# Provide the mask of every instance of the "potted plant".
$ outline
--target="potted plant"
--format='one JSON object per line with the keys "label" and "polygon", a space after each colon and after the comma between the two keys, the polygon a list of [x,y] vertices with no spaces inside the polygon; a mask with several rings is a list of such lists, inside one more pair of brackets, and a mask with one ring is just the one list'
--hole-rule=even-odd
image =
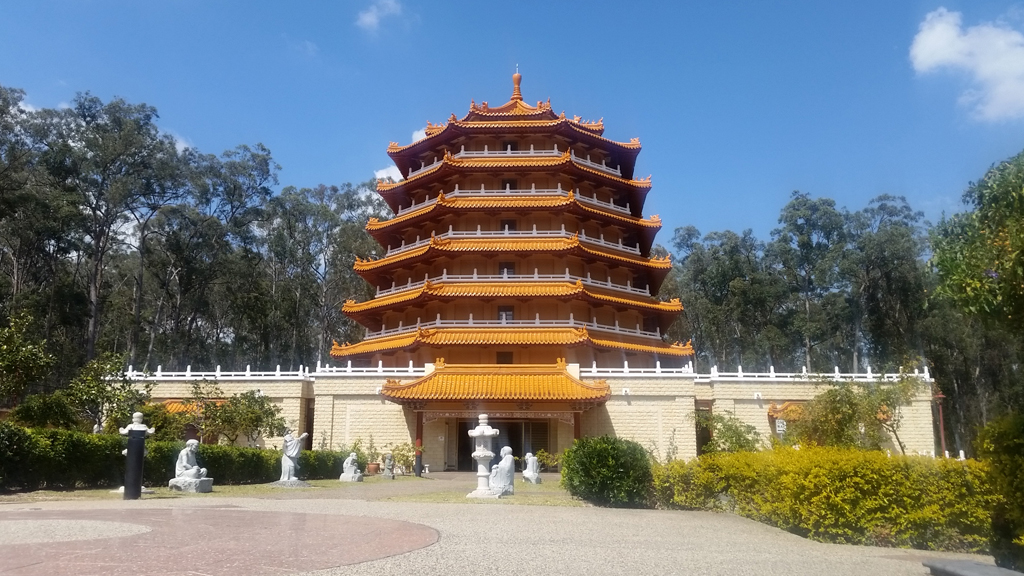
{"label": "potted plant", "polygon": [[369,475],[375,475],[379,473],[383,455],[376,447],[372,434],[371,433],[366,450],[368,460],[366,474]]}

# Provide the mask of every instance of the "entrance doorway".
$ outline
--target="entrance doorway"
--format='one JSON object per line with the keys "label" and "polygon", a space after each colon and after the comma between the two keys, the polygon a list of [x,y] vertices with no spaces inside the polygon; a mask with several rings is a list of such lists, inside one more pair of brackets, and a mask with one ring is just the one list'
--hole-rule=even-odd
{"label": "entrance doorway", "polygon": [[[514,457],[522,458],[528,452],[535,453],[542,449],[549,451],[548,443],[549,422],[545,420],[491,420],[488,424],[499,430],[499,434],[492,443],[492,451],[496,454],[490,465],[496,465],[500,460],[500,449],[506,445],[512,448]],[[457,425],[458,453],[457,470],[462,471],[475,471],[476,464],[471,455],[475,448],[475,442],[467,433],[477,425],[477,420],[459,419]]]}

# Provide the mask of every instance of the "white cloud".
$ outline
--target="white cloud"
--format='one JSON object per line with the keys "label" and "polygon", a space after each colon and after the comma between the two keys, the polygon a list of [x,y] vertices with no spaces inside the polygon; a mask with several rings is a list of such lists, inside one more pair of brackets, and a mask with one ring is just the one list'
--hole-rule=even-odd
{"label": "white cloud", "polygon": [[186,138],[181,136],[176,133],[172,131],[165,131],[166,134],[173,138],[177,152],[180,154],[187,148],[195,148],[192,142]]}
{"label": "white cloud", "polygon": [[57,104],[57,108],[60,109],[70,109],[71,107],[69,103],[62,101]]}
{"label": "white cloud", "polygon": [[415,142],[426,137],[426,129],[420,129],[413,132],[411,137],[413,142]]}
{"label": "white cloud", "polygon": [[399,181],[403,179],[403,176],[399,170],[396,166],[389,166],[379,170],[374,171],[374,176],[379,179],[391,177],[394,181]]}
{"label": "white cloud", "polygon": [[312,56],[316,56],[319,51],[319,47],[314,43],[310,41],[306,40],[301,43],[301,48],[305,51],[307,55]]}
{"label": "white cloud", "polygon": [[39,110],[39,109],[32,105],[24,101],[18,102],[18,106],[22,111],[29,112],[35,112]]}
{"label": "white cloud", "polygon": [[372,0],[371,4],[364,10],[359,13],[356,21],[356,25],[368,31],[373,32],[379,28],[381,20],[387,16],[398,15],[402,13],[402,6],[398,0]]}
{"label": "white cloud", "polygon": [[971,108],[974,115],[981,120],[994,121],[1024,117],[1024,34],[1002,21],[989,23],[963,28],[961,13],[940,8],[926,15],[910,48],[910,58],[916,72],[923,74],[946,68],[965,72],[970,75],[973,86],[961,95],[960,103]]}

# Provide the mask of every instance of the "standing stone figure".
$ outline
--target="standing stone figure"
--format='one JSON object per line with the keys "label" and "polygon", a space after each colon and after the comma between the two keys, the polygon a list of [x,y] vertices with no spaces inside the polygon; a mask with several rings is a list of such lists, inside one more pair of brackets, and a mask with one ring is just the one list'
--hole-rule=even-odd
{"label": "standing stone figure", "polygon": [[193,438],[186,442],[185,448],[179,452],[175,467],[175,477],[169,481],[168,486],[172,490],[201,493],[212,492],[213,479],[207,477],[207,469],[198,466],[196,455],[199,442]]}
{"label": "standing stone figure", "polygon": [[298,468],[298,459],[304,440],[308,437],[308,433],[304,433],[297,438],[292,435],[292,430],[288,429],[283,439],[282,469],[280,481],[283,482],[297,480],[296,475]]}
{"label": "standing stone figure", "polygon": [[154,433],[155,429],[146,426],[143,422],[143,415],[140,411],[132,414],[132,423],[123,428],[119,428],[119,434],[128,437],[128,447],[123,453],[127,456],[123,499],[139,499],[142,491],[143,468],[145,455],[145,438]]}
{"label": "standing stone figure", "polygon": [[539,463],[538,458],[531,453],[527,453],[524,459],[525,464],[523,474],[524,481],[535,484],[541,484],[541,479],[539,475]]}
{"label": "standing stone figure", "polygon": [[514,494],[514,484],[515,462],[511,447],[505,445],[500,452],[501,458],[500,463],[493,467],[490,482],[490,488],[492,492],[500,496]]}
{"label": "standing stone figure", "polygon": [[363,482],[363,475],[359,470],[357,464],[357,457],[355,452],[352,452],[343,464],[343,472],[338,480],[349,482]]}
{"label": "standing stone figure", "polygon": [[392,453],[386,453],[385,458],[383,476],[389,479],[395,479],[394,465],[394,461]]}

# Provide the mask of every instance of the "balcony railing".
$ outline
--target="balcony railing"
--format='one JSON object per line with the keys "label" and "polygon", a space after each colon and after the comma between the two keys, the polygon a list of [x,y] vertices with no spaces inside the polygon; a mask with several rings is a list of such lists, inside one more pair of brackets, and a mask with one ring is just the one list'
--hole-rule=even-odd
{"label": "balcony railing", "polygon": [[163,371],[162,366],[158,366],[154,372],[135,371],[133,367],[129,366],[126,372],[126,377],[131,380],[160,381],[172,381],[215,380],[219,381],[228,380],[308,380],[311,375],[307,367],[300,365],[298,371],[282,371],[279,364],[275,371],[251,371],[247,364],[245,371],[222,371],[219,365],[212,371],[192,371],[190,364],[184,371],[171,372]]}
{"label": "balcony railing", "polygon": [[[560,230],[538,230],[535,224],[532,230],[523,231],[506,229],[502,230],[484,230],[478,225],[477,230],[455,230],[450,225],[448,231],[433,237],[441,239],[468,238],[534,238],[538,239],[555,238],[570,238],[576,235],[565,230],[564,223]],[[621,239],[617,242],[606,241],[602,235],[597,238],[585,236],[585,231],[581,231],[578,237],[580,241],[637,255],[641,254],[638,246],[631,246],[622,243]],[[389,256],[418,248],[430,243],[431,239],[418,237],[413,243],[403,243],[397,247],[388,246],[385,256]]]}
{"label": "balcony railing", "polygon": [[622,175],[620,166],[613,168],[607,165],[605,159],[600,163],[591,161],[589,154],[584,157],[586,158],[575,155],[574,151],[570,150],[570,155],[572,160],[577,163],[583,165],[617,176],[621,178]]}
{"label": "balcony railing", "polygon": [[570,274],[567,268],[564,274],[540,274],[536,268],[533,274],[510,274],[486,275],[478,274],[474,268],[474,274],[466,275],[458,275],[448,274],[446,268],[440,276],[431,277],[425,277],[423,281],[413,282],[411,278],[406,284],[398,285],[393,282],[390,288],[382,289],[378,287],[376,291],[376,297],[380,297],[409,290],[419,289],[428,281],[433,283],[442,282],[523,282],[551,281],[572,282],[581,281],[584,285],[595,286],[637,295],[651,296],[649,287],[640,288],[632,286],[628,280],[626,284],[613,283],[609,280],[594,280],[589,273],[585,277]]}
{"label": "balcony railing", "polygon": [[503,157],[528,157],[532,156],[549,157],[556,157],[560,156],[564,153],[559,150],[556,143],[552,149],[536,149],[532,144],[528,150],[513,150],[510,145],[505,149],[490,150],[486,144],[483,150],[473,150],[467,151],[463,145],[459,153],[454,154],[455,158]]}
{"label": "balcony railing", "polygon": [[[483,184],[479,189],[462,189],[456,184],[454,190],[445,195],[449,198],[456,198],[460,197],[471,198],[507,196],[551,196],[568,197],[568,191],[563,189],[559,183],[557,188],[551,189],[539,189],[534,186],[528,189],[523,189],[507,187],[499,189],[486,189]],[[582,196],[578,188],[575,191],[575,197],[583,202],[603,208],[627,214],[631,214],[629,202],[624,207],[607,201],[603,201],[594,197]],[[438,197],[433,197],[418,203],[414,203],[407,207],[400,208],[395,215],[400,216],[410,212],[436,203]]]}
{"label": "balcony railing", "polygon": [[476,327],[541,327],[582,328],[618,334],[661,339],[660,327],[653,332],[641,330],[638,324],[635,329],[620,327],[617,321],[614,325],[597,324],[596,319],[589,322],[576,320],[571,313],[569,319],[542,320],[538,314],[533,320],[509,320],[505,319],[491,320],[482,320],[474,319],[471,313],[467,319],[442,320],[439,313],[435,320],[426,322],[418,321],[413,324],[405,325],[402,321],[396,328],[386,328],[376,331],[367,331],[365,337],[367,339],[391,336],[413,331],[419,328],[430,328],[453,327],[457,328]]}

